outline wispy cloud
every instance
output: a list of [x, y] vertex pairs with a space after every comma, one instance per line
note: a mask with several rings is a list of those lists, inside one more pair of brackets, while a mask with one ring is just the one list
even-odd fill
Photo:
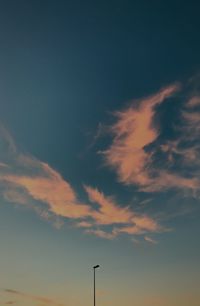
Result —
[[158, 242], [150, 237], [146, 236], [144, 237], [145, 241], [146, 241], [152, 244], [158, 244], [156, 243]]
[[193, 96], [189, 99], [187, 103], [187, 107], [195, 107], [200, 105], [200, 96], [199, 95], [195, 95]]
[[92, 216], [96, 221], [98, 224], [102, 224], [107, 225], [117, 223], [125, 223], [129, 222], [132, 216], [132, 212], [127, 208], [121, 207], [117, 205], [112, 197], [107, 197], [101, 192], [96, 188], [93, 188], [89, 186], [85, 186], [85, 189], [88, 195], [89, 200], [93, 203], [95, 203], [99, 205], [99, 209], [95, 211], [93, 211]]
[[[134, 185], [138, 188], [137, 191], [151, 192], [151, 193], [173, 188], [196, 191], [200, 190], [200, 181], [199, 177], [200, 171], [200, 146], [198, 141], [200, 126], [199, 96], [197, 93], [188, 95], [184, 102], [178, 104], [180, 108], [179, 112], [180, 116], [179, 122], [172, 122], [176, 132], [174, 137], [162, 137], [163, 129], [162, 122], [158, 125], [159, 110], [163, 103], [170, 106], [171, 98], [177, 98], [180, 92], [183, 97], [183, 90], [180, 84], [174, 84], [162, 89], [152, 96], [133, 102], [128, 108], [116, 113], [117, 121], [111, 128], [113, 139], [111, 146], [104, 153], [107, 164], [115, 169], [119, 179], [123, 184]], [[154, 243], [148, 234], [161, 232], [165, 230], [159, 223], [156, 218], [144, 213], [134, 211], [133, 207], [124, 203], [119, 203], [114, 196], [105, 194], [97, 188], [87, 185], [82, 185], [87, 197], [85, 201], [81, 199], [69, 181], [63, 178], [61, 174], [46, 163], [19, 151], [13, 139], [7, 130], [0, 126], [0, 149], [1, 155], [0, 166], [1, 170], [0, 177], [0, 192], [6, 201], [19, 204], [25, 207], [30, 207], [42, 218], [53, 223], [56, 228], [60, 228], [67, 219], [73, 221], [74, 226], [82, 229], [85, 233], [92, 234], [102, 238], [113, 239], [122, 233], [133, 236], [142, 235], [145, 240]]]
[[159, 134], [153, 123], [155, 112], [155, 107], [171, 96], [179, 90], [179, 85], [173, 85], [163, 89], [156, 94], [140, 101], [134, 101], [133, 105], [122, 111], [116, 113], [117, 121], [111, 129], [114, 136], [113, 142], [110, 148], [104, 152], [107, 163], [113, 167], [117, 172], [120, 181], [126, 184], [137, 184], [141, 186], [147, 186], [153, 183], [149, 173], [147, 165], [151, 162], [151, 154], [147, 152], [144, 148], [156, 140]]
[[87, 186], [84, 186], [88, 194], [90, 201], [95, 203], [99, 205], [100, 207], [98, 211], [94, 211], [91, 215], [96, 222], [97, 225], [114, 225], [112, 230], [109, 234], [106, 232], [98, 229], [98, 230], [89, 229], [87, 232], [96, 234], [97, 236], [111, 239], [121, 233], [125, 233], [131, 235], [136, 235], [143, 234], [147, 232], [159, 232], [163, 230], [156, 220], [152, 219], [151, 217], [144, 214], [139, 214], [127, 207], [121, 207], [116, 203], [112, 197], [108, 197], [98, 190], [98, 189]]
[[109, 239], [114, 239], [116, 237], [116, 233], [112, 231], [113, 232], [109, 232], [101, 229], [89, 229], [85, 231], [86, 233], [94, 235], [100, 238]]
[[48, 204], [49, 210], [59, 216], [71, 218], [81, 218], [81, 217], [89, 214], [90, 209], [88, 205], [79, 204], [74, 191], [68, 182], [67, 182], [61, 177], [59, 173], [54, 170], [46, 164], [38, 161], [42, 175], [33, 176], [8, 174], [0, 178], [2, 180], [20, 187], [25, 188], [29, 195], [33, 197], [36, 200], [41, 201]]
[[[133, 102], [128, 108], [116, 113], [116, 122], [111, 128], [113, 139], [112, 144], [104, 153], [107, 164], [115, 169], [120, 182], [138, 187], [135, 191], [156, 192], [172, 188], [190, 190], [194, 193], [199, 190], [200, 184], [199, 174], [200, 146], [197, 140], [200, 128], [199, 96], [190, 94], [180, 106], [179, 114], [181, 119], [179, 123], [173, 122], [175, 130], [180, 132], [175, 133], [176, 137], [162, 137], [163, 128], [161, 122], [158, 126], [159, 108], [164, 103], [169, 104], [171, 98], [177, 97], [182, 88], [179, 84], [174, 84], [162, 89], [152, 96]], [[60, 228], [66, 220], [71, 220], [76, 228], [80, 228], [86, 233], [95, 235], [102, 238], [113, 239], [122, 234], [134, 236], [142, 235], [145, 240], [150, 242], [149, 234], [165, 231], [156, 218], [148, 214], [134, 211], [133, 207], [124, 203], [120, 203], [111, 195], [105, 195], [100, 189], [87, 185], [82, 185], [87, 197], [83, 202], [69, 181], [63, 178], [61, 174], [46, 163], [19, 151], [13, 139], [7, 130], [0, 126], [0, 149], [1, 155], [0, 166], [1, 170], [0, 177], [0, 192], [6, 201], [19, 204], [25, 207], [30, 207], [42, 218], [53, 223], [56, 228]]]
[[119, 181], [124, 184], [137, 186], [140, 191], [151, 192], [155, 192], [171, 188], [189, 189], [196, 192], [200, 187], [200, 181], [199, 176], [191, 172], [188, 167], [184, 167], [188, 172], [184, 171], [176, 166], [181, 164], [180, 158], [186, 160], [190, 166], [199, 163], [199, 144], [194, 142], [199, 134], [200, 128], [200, 112], [194, 111], [193, 108], [199, 105], [199, 96], [191, 97], [188, 101], [177, 104], [183, 108], [178, 111], [182, 117], [181, 123], [172, 122], [175, 130], [179, 130], [179, 134], [174, 132], [176, 138], [168, 139], [162, 137], [162, 121], [158, 127], [158, 106], [168, 102], [171, 98], [175, 98], [181, 90], [181, 85], [175, 84], [162, 89], [157, 93], [149, 97], [137, 101], [133, 101], [131, 106], [121, 111], [116, 113], [117, 121], [111, 128], [113, 139], [111, 146], [104, 152], [106, 163], [116, 171]]
[[[4, 143], [6, 143], [6, 137], [12, 144], [13, 150], [8, 151], [8, 147], [4, 145], [4, 151], [6, 149], [8, 154], [5, 153], [6, 165], [0, 173], [0, 191], [6, 201], [33, 209], [42, 218], [53, 223], [56, 228], [60, 228], [63, 225], [65, 220], [72, 220], [75, 227], [81, 228], [84, 232], [95, 235], [102, 238], [111, 239], [123, 233], [131, 235], [142, 235], [149, 232], [160, 232], [162, 229], [158, 222], [151, 217], [144, 214], [135, 213], [131, 208], [124, 205], [119, 205], [113, 196], [107, 196], [96, 188], [84, 185], [83, 187], [86, 193], [88, 199], [86, 203], [81, 200], [71, 184], [62, 177], [60, 173], [45, 163], [26, 154], [19, 152], [14, 142], [9, 133], [4, 131]], [[94, 202], [98, 206], [93, 206]], [[5, 162], [4, 158], [1, 163]]]

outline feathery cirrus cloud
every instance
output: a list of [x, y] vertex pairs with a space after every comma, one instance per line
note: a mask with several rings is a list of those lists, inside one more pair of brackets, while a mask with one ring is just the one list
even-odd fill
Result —
[[[115, 123], [110, 129], [113, 137], [112, 142], [109, 148], [103, 152], [107, 165], [113, 168], [117, 174], [118, 180], [125, 185], [135, 185], [140, 191], [149, 192], [157, 192], [172, 188], [187, 189], [194, 192], [200, 189], [200, 184], [199, 173], [193, 173], [189, 167], [199, 164], [199, 144], [198, 137], [200, 129], [200, 112], [195, 109], [200, 103], [200, 97], [196, 95], [187, 99], [182, 103], [177, 103], [177, 112], [181, 113], [181, 118], [180, 122], [170, 122], [174, 129], [174, 135], [168, 138], [162, 137], [162, 121], [158, 127], [158, 115], [159, 117], [158, 107], [168, 102], [173, 98], [173, 103], [176, 103], [175, 99], [184, 94], [184, 90], [181, 85], [176, 83], [162, 89], [151, 96], [137, 101], [133, 101], [129, 107], [115, 113], [116, 119]], [[178, 129], [180, 133], [174, 137]], [[182, 168], [179, 167], [182, 160]], [[162, 159], [162, 165], [159, 164]], [[169, 123], [171, 118], [168, 118]]]
[[[129, 207], [120, 206], [113, 197], [107, 196], [96, 188], [84, 185], [84, 189], [87, 196], [86, 203], [81, 200], [78, 195], [69, 182], [64, 179], [60, 173], [45, 163], [26, 154], [19, 152], [12, 138], [4, 128], [1, 132], [1, 151], [2, 163], [0, 175], [0, 192], [6, 201], [20, 204], [31, 208], [43, 218], [47, 220], [51, 220], [55, 217], [60, 218], [53, 222], [59, 228], [65, 220], [72, 220], [75, 226], [82, 228], [84, 232], [92, 234], [102, 238], [112, 239], [121, 233], [125, 233], [131, 235], [143, 235], [150, 232], [158, 232], [162, 231], [162, 227], [151, 217], [145, 214], [135, 212]], [[96, 208], [92, 204], [94, 203], [98, 204]]]
[[[198, 192], [200, 185], [200, 169], [199, 165], [200, 155], [200, 146], [198, 139], [200, 128], [200, 99], [197, 93], [188, 95], [182, 103], [177, 104], [177, 109], [181, 119], [177, 122], [171, 122], [176, 136], [162, 137], [162, 122], [158, 125], [159, 107], [170, 102], [173, 97], [175, 103], [179, 96], [183, 97], [183, 90], [180, 84], [176, 83], [162, 89], [149, 97], [133, 102], [130, 106], [116, 113], [117, 118], [116, 122], [111, 128], [113, 139], [111, 145], [104, 153], [107, 164], [116, 170], [119, 181], [124, 184], [135, 185], [140, 192], [157, 192], [172, 188], [186, 189]], [[100, 189], [86, 185], [82, 185], [86, 195], [86, 201], [82, 200], [69, 182], [63, 178], [61, 174], [49, 165], [27, 154], [21, 153], [17, 148], [13, 139], [7, 130], [1, 126], [0, 133], [1, 138], [0, 147], [0, 192], [6, 201], [16, 203], [30, 207], [43, 218], [47, 220], [54, 220], [55, 226], [59, 228], [66, 220], [72, 220], [75, 227], [79, 227], [85, 232], [103, 238], [111, 239], [121, 234], [134, 235], [142, 235], [145, 240], [146, 234], [162, 232], [164, 229], [156, 219], [147, 214], [135, 212], [130, 206], [119, 205], [114, 197], [105, 195]]]

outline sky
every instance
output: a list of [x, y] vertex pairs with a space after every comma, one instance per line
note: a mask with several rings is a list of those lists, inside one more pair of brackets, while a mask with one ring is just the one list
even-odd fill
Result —
[[39, 306], [78, 306], [93, 305], [93, 266], [99, 264], [100, 268], [96, 272], [96, 306], [200, 306], [200, 241], [199, 207], [200, 191], [200, 74], [199, 5], [197, 1], [108, 1], [1, 0], [0, 5], [0, 215], [0, 305]]

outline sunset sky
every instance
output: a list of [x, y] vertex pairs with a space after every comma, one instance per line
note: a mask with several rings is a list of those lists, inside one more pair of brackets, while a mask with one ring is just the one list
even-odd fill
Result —
[[200, 25], [198, 1], [121, 1], [7, 0], [0, 3], [0, 218], [0, 305], [33, 306], [93, 306], [93, 266], [99, 263], [100, 267], [96, 272], [97, 292], [97, 306], [200, 306], [200, 222], [200, 38], [199, 33]]

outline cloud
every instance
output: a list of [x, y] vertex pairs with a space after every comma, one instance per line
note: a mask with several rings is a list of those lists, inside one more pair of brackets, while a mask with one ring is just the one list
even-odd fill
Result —
[[[197, 142], [197, 137], [200, 131], [200, 112], [190, 109], [199, 104], [199, 96], [192, 97], [185, 103], [176, 105], [183, 107], [180, 111], [181, 117], [180, 123], [176, 122], [171, 122], [168, 118], [168, 125], [171, 123], [171, 129], [174, 129], [174, 134], [171, 140], [165, 130], [163, 134], [162, 121], [159, 127], [157, 123], [159, 118], [158, 106], [168, 102], [172, 98], [176, 97], [181, 90], [181, 85], [175, 84], [162, 89], [157, 93], [151, 96], [132, 103], [128, 108], [116, 113], [117, 121], [111, 128], [113, 139], [109, 148], [103, 153], [108, 166], [112, 167], [117, 173], [118, 179], [121, 183], [138, 187], [140, 191], [149, 192], [156, 192], [168, 189], [188, 189], [194, 192], [200, 188], [200, 182], [199, 175], [195, 175], [189, 168], [184, 166], [185, 173], [183, 170], [183, 162], [186, 162], [188, 166], [199, 164], [199, 150], [200, 146]], [[195, 140], [195, 143], [187, 143]]]
[[[197, 91], [186, 93], [184, 87], [176, 83], [160, 90], [151, 96], [132, 102], [130, 106], [115, 113], [116, 121], [110, 128], [112, 135], [112, 144], [103, 154], [108, 166], [114, 169], [120, 182], [126, 185], [135, 185], [134, 192], [158, 192], [170, 189], [190, 190], [194, 196], [200, 189], [200, 146], [199, 142], [200, 122], [200, 96]], [[6, 201], [33, 209], [41, 218], [50, 222], [58, 229], [63, 226], [66, 220], [70, 220], [74, 226], [81, 229], [86, 233], [95, 235], [101, 238], [113, 239], [120, 235], [142, 235], [145, 240], [154, 243], [148, 235], [152, 233], [158, 233], [167, 230], [159, 224], [158, 219], [148, 214], [136, 212], [131, 206], [124, 203], [119, 203], [114, 196], [104, 194], [100, 189], [87, 185], [82, 185], [86, 196], [86, 200], [82, 200], [70, 182], [48, 164], [18, 150], [14, 140], [6, 129], [0, 124], [0, 193]], [[100, 124], [96, 139], [105, 131], [105, 126]], [[174, 116], [169, 112], [171, 105], [177, 105]], [[161, 118], [161, 114], [168, 109], [168, 115]], [[162, 118], [166, 118], [167, 124], [163, 122]], [[150, 200], [144, 198], [144, 203]]]
[[27, 203], [28, 199], [28, 198], [25, 193], [21, 192], [20, 192], [16, 189], [9, 189], [4, 191], [4, 196], [5, 200], [9, 201], [7, 202], [12, 202], [21, 204], [23, 205]]
[[200, 105], [200, 96], [194, 96], [190, 98], [187, 103], [187, 107], [188, 107], [190, 108], [195, 107]]
[[184, 163], [194, 163], [198, 162], [198, 155], [199, 145], [197, 144], [192, 146], [186, 147], [181, 147], [181, 139], [173, 141], [169, 141], [161, 146], [161, 150], [166, 154], [166, 156], [170, 163], [174, 163], [177, 161], [175, 160], [178, 156], [178, 158], [184, 159]]
[[146, 241], [152, 244], [157, 244], [157, 241], [147, 236], [144, 237], [145, 241]]
[[164, 170], [160, 170], [157, 177], [153, 179], [152, 179], [151, 183], [147, 184], [146, 186], [142, 186], [141, 190], [147, 192], [155, 192], [160, 191], [171, 188], [172, 189], [178, 188], [179, 189], [184, 188], [192, 190], [190, 191], [195, 191], [200, 188], [200, 183], [199, 178], [191, 178], [183, 177], [174, 173], [168, 173], [170, 172]]
[[64, 180], [59, 173], [54, 170], [46, 164], [38, 161], [38, 166], [40, 165], [43, 175], [32, 176], [22, 175], [7, 174], [2, 177], [0, 175], [0, 180], [2, 180], [20, 187], [24, 188], [28, 193], [31, 196], [36, 200], [38, 200], [48, 204], [50, 211], [59, 216], [71, 218], [80, 218], [84, 216], [89, 214], [90, 209], [88, 205], [79, 204], [74, 191], [68, 182]]
[[146, 232], [158, 232], [163, 230], [160, 226], [155, 220], [148, 216], [144, 214], [139, 214], [127, 207], [121, 207], [114, 201], [112, 197], [107, 197], [101, 192], [98, 189], [87, 186], [84, 186], [88, 194], [90, 201], [95, 203], [100, 206], [99, 210], [93, 212], [92, 216], [98, 225], [119, 225], [113, 227], [112, 232], [107, 235], [107, 233], [101, 230], [87, 230], [88, 233], [93, 233], [100, 237], [106, 237], [110, 239], [114, 238], [116, 236], [121, 233], [125, 233], [131, 235], [135, 235], [142, 234]]
[[101, 192], [96, 188], [93, 188], [89, 186], [84, 187], [88, 195], [90, 202], [95, 203], [99, 205], [99, 209], [91, 214], [92, 217], [96, 220], [97, 224], [102, 224], [107, 225], [115, 223], [126, 223], [130, 221], [132, 214], [132, 213], [129, 209], [120, 207], [116, 204], [112, 198], [113, 197], [107, 197]]
[[92, 234], [98, 237], [108, 239], [114, 239], [116, 237], [116, 233], [114, 232], [108, 232], [98, 229], [91, 229], [84, 231], [89, 234]]
[[[17, 296], [23, 298], [21, 299], [26, 299], [41, 303], [43, 303], [45, 305], [61, 306], [65, 305], [63, 304], [58, 302], [52, 299], [46, 297], [34, 295], [28, 294], [20, 291], [9, 289], [5, 289], [4, 292], [8, 294]], [[13, 304], [16, 302], [14, 301], [9, 301], [11, 302], [7, 302], [7, 304]]]
[[77, 225], [75, 226], [85, 228], [89, 228], [93, 226], [93, 224], [87, 221], [81, 221], [75, 224]]
[[155, 107], [171, 96], [179, 90], [179, 85], [172, 85], [161, 90], [156, 94], [146, 99], [139, 101], [137, 107], [134, 102], [133, 105], [122, 111], [115, 113], [118, 119], [114, 126], [111, 129], [114, 136], [113, 142], [110, 148], [104, 152], [107, 163], [115, 169], [118, 175], [120, 181], [126, 184], [137, 184], [143, 186], [149, 185], [152, 181], [149, 175], [147, 167], [151, 159], [151, 155], [145, 151], [145, 147], [147, 146], [157, 139], [159, 134], [157, 130], [153, 125], [153, 120], [155, 113]]
[[183, 116], [187, 123], [190, 128], [196, 128], [194, 129], [198, 128], [199, 130], [200, 120], [200, 114], [195, 112], [183, 112]]
[[[114, 197], [107, 196], [96, 188], [84, 185], [83, 187], [88, 199], [86, 203], [80, 199], [77, 193], [68, 181], [63, 178], [60, 173], [47, 164], [27, 154], [19, 152], [10, 135], [4, 131], [4, 149], [9, 154], [3, 154], [6, 158], [7, 163], [0, 174], [0, 192], [6, 201], [12, 203], [33, 209], [41, 218], [50, 222], [58, 229], [64, 225], [65, 220], [71, 220], [75, 227], [81, 228], [85, 233], [92, 234], [102, 238], [112, 239], [123, 233], [139, 235], [150, 232], [160, 232], [161, 228], [156, 221], [152, 217], [133, 212], [133, 210], [117, 203]], [[13, 150], [8, 150], [8, 145], [6, 146], [6, 137], [8, 137], [8, 141], [12, 143]]]
[[[160, 108], [164, 105], [169, 106], [172, 98], [177, 97], [179, 92], [184, 90], [176, 83], [162, 89], [153, 95], [149, 97], [135, 101], [128, 107], [121, 111], [116, 113], [116, 122], [111, 128], [113, 139], [109, 148], [103, 153], [107, 164], [115, 170], [120, 182], [127, 185], [133, 185], [137, 187], [136, 191], [151, 192], [157, 192], [169, 189], [177, 189], [190, 190], [194, 193], [199, 189], [200, 183], [199, 174], [200, 146], [197, 141], [200, 129], [199, 95], [189, 95], [185, 102], [177, 104], [182, 107], [179, 112], [181, 119], [179, 123], [170, 122], [170, 117], [168, 124], [173, 123], [176, 137], [163, 137], [163, 131], [162, 120], [158, 126], [158, 119], [160, 115]], [[1, 155], [0, 166], [0, 192], [6, 201], [19, 204], [24, 207], [32, 208], [41, 218], [53, 223], [56, 228], [61, 228], [66, 220], [71, 220], [75, 227], [80, 228], [86, 233], [95, 235], [102, 238], [113, 239], [122, 234], [133, 235], [142, 235], [146, 241], [149, 233], [158, 233], [166, 230], [149, 214], [136, 212], [129, 206], [122, 203], [118, 204], [115, 197], [106, 195], [97, 188], [87, 185], [82, 185], [87, 197], [85, 201], [81, 199], [71, 184], [61, 174], [46, 163], [19, 151], [13, 139], [7, 130], [0, 126], [0, 151]]]

